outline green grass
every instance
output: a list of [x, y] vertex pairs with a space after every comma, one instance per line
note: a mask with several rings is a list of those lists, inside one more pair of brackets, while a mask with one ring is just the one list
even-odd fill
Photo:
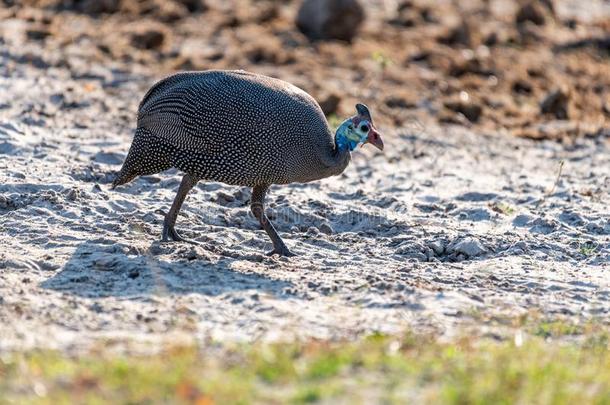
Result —
[[328, 116], [327, 117], [328, 122], [331, 129], [335, 130], [340, 126], [343, 121], [343, 120], [334, 113], [333, 113]]
[[585, 242], [585, 243], [580, 244], [579, 251], [581, 254], [588, 257], [594, 255], [598, 247], [598, 246], [593, 243], [589, 242]]
[[504, 215], [509, 216], [513, 215], [515, 212], [515, 208], [512, 206], [504, 202], [495, 202], [491, 204], [490, 203], [490, 208], [495, 211]]
[[610, 352], [607, 332], [595, 332], [577, 344], [549, 338], [583, 332], [557, 322], [547, 322], [540, 325], [518, 345], [511, 341], [462, 339], [452, 343], [440, 343], [429, 337], [409, 335], [400, 338], [375, 335], [353, 343], [309, 342], [305, 343], [244, 346], [220, 349], [174, 348], [152, 356], [122, 356], [98, 352], [79, 357], [69, 357], [56, 352], [40, 351], [0, 355], [0, 403], [36, 404], [103, 403], [131, 404], [168, 403], [220, 404], [333, 402], [339, 399], [346, 403], [361, 403], [532, 404], [610, 404]]
[[393, 64], [393, 62], [391, 58], [381, 51], [374, 51], [371, 55], [371, 57], [378, 65], [382, 71], [384, 70], [389, 66]]

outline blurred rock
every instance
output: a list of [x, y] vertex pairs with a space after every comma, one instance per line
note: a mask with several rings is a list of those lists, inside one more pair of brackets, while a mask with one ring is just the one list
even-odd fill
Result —
[[319, 231], [325, 234], [330, 235], [334, 233], [334, 231], [332, 227], [329, 223], [325, 222], [323, 222], [319, 227]]
[[191, 13], [196, 12], [202, 12], [207, 10], [208, 8], [206, 4], [205, 4], [203, 0], [174, 0], [175, 3], [182, 5]]
[[206, 4], [201, 0], [30, 0], [35, 4], [52, 9], [70, 11], [96, 16], [103, 14], [123, 13], [127, 15], [138, 16], [150, 15], [160, 20], [169, 22], [178, 20], [185, 17], [190, 13], [201, 12], [207, 9]]
[[155, 13], [158, 19], [164, 22], [174, 22], [179, 20], [188, 16], [189, 12], [186, 6], [182, 5], [177, 2], [166, 1], [161, 3]]
[[556, 89], [547, 95], [542, 101], [540, 105], [540, 109], [542, 114], [550, 114], [554, 115], [558, 119], [568, 119], [569, 116], [568, 111], [568, 106], [570, 98], [569, 92], [564, 89]]
[[450, 100], [445, 102], [444, 104], [446, 108], [457, 113], [460, 113], [466, 117], [469, 121], [474, 123], [478, 122], [483, 110], [481, 106], [473, 102], [466, 92], [462, 92], [459, 99]]
[[296, 24], [300, 31], [312, 40], [329, 39], [337, 39], [351, 42], [364, 20], [365, 16], [364, 10], [360, 3], [356, 0], [304, 0], [299, 9], [296, 21]]
[[96, 15], [106, 13], [115, 13], [120, 11], [122, 0], [65, 0], [63, 1], [58, 1], [58, 8], [85, 13], [85, 14]]
[[254, 64], [258, 64], [267, 63], [277, 65], [293, 63], [295, 59], [291, 52], [284, 50], [279, 41], [274, 40], [270, 40], [265, 42], [262, 41], [254, 43], [246, 47], [244, 52], [250, 62]]
[[494, 31], [493, 31], [491, 32], [490, 32], [485, 36], [483, 40], [483, 44], [489, 47], [496, 46], [499, 42], [499, 36], [498, 32]]
[[467, 52], [467, 55], [457, 55], [451, 59], [447, 73], [452, 76], [456, 77], [460, 77], [466, 74], [473, 74], [487, 76], [494, 74], [494, 72], [485, 65], [489, 65], [489, 63], [485, 63], [482, 59]]
[[387, 107], [391, 108], [404, 109], [409, 109], [417, 107], [417, 97], [413, 94], [404, 92], [400, 94], [391, 95], [386, 97], [384, 101]]
[[525, 94], [531, 94], [533, 89], [531, 84], [529, 82], [522, 79], [518, 79], [513, 83], [512, 87], [512, 91], [516, 93]]
[[266, 23], [271, 21], [279, 17], [280, 13], [279, 8], [277, 4], [273, 2], [261, 5], [257, 10], [254, 17], [254, 21], [258, 23]]
[[529, 230], [530, 233], [546, 234], [544, 235], [554, 232], [559, 226], [559, 222], [554, 219], [550, 218], [538, 217], [531, 222], [526, 225], [531, 226]]
[[553, 18], [554, 14], [554, 8], [552, 2], [549, 0], [533, 0], [535, 1], [530, 1], [522, 5], [517, 12], [515, 18], [516, 24], [523, 24], [527, 22], [530, 22], [536, 25], [544, 25], [548, 18]]
[[397, 8], [396, 15], [387, 22], [391, 24], [404, 27], [411, 27], [415, 26], [419, 19], [419, 16], [411, 0], [407, 0], [400, 3]]
[[413, 27], [421, 24], [437, 22], [436, 18], [433, 16], [432, 9], [428, 7], [415, 4], [410, 0], [406, 0], [398, 4], [395, 15], [388, 20], [389, 24], [402, 27]]
[[135, 47], [139, 49], [151, 50], [160, 48], [164, 44], [166, 35], [162, 29], [153, 26], [149, 26], [134, 32], [131, 36], [131, 44]]
[[190, 13], [204, 12], [207, 8], [202, 1], [190, 0], [182, 0], [166, 1], [168, 0], [161, 1], [157, 0], [154, 4], [151, 9], [152, 14], [162, 21], [167, 22], [172, 22], [180, 20], [187, 17]]
[[26, 30], [26, 35], [28, 39], [33, 40], [38, 40], [38, 41], [46, 39], [47, 37], [51, 35], [51, 34], [48, 29], [43, 26], [35, 26]]
[[471, 47], [473, 42], [472, 40], [472, 36], [473, 38], [471, 25], [467, 21], [463, 20], [460, 24], [452, 28], [445, 34], [440, 36], [438, 39], [439, 42], [448, 45], [461, 45]]
[[320, 100], [319, 104], [322, 110], [326, 116], [337, 112], [337, 109], [342, 98], [336, 94], [332, 93], [324, 97]]
[[483, 254], [487, 252], [486, 248], [483, 246], [479, 240], [472, 237], [467, 237], [447, 247], [447, 252], [452, 253], [462, 254], [467, 258], [475, 257]]
[[434, 253], [435, 254], [439, 256], [443, 254], [445, 249], [444, 243], [440, 240], [436, 240], [429, 243], [428, 246]]
[[[606, 36], [587, 38], [568, 42], [555, 46], [555, 50], [562, 52], [580, 49], [584, 49], [588, 48], [596, 50], [603, 56], [610, 56], [610, 35], [604, 35]], [[610, 22], [608, 25], [610, 26]]]

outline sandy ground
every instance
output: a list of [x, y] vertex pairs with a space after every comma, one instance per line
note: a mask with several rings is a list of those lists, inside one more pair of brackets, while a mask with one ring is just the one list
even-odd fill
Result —
[[[177, 171], [145, 177], [112, 192], [108, 186], [129, 148], [138, 101], [159, 76], [137, 63], [127, 71], [122, 63], [91, 64], [85, 47], [65, 48], [71, 64], [46, 63], [53, 58], [41, 44], [30, 42], [16, 47], [8, 35], [0, 46], [0, 351], [35, 347], [73, 349], [93, 348], [100, 343], [154, 349], [161, 342], [227, 342], [259, 339], [354, 338], [371, 332], [400, 333], [408, 329], [449, 337], [463, 333], [503, 337], [509, 319], [530, 313], [545, 318], [610, 325], [610, 133], [607, 128], [593, 136], [581, 136], [564, 143], [516, 138], [500, 130], [440, 124], [417, 112], [396, 126], [382, 125], [387, 149], [382, 153], [365, 148], [354, 153], [352, 163], [342, 176], [310, 184], [275, 187], [268, 199], [268, 213], [296, 257], [288, 259], [264, 256], [272, 245], [248, 210], [250, 190], [203, 182], [190, 194], [176, 228], [199, 244], [159, 243], [163, 215], [172, 201], [181, 177]], [[561, 132], [567, 122], [551, 120], [539, 125]], [[13, 20], [11, 30], [23, 23]]]

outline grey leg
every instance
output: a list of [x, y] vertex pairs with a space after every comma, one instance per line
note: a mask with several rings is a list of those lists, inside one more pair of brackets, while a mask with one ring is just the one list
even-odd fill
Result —
[[295, 256], [286, 246], [269, 220], [264, 211], [264, 199], [269, 187], [267, 186], [257, 186], [253, 188], [251, 202], [251, 210], [253, 214], [259, 221], [261, 226], [266, 232], [270, 238], [273, 244], [273, 250], [266, 254], [270, 255], [277, 254], [281, 256]]
[[185, 174], [182, 180], [177, 193], [170, 210], [165, 217], [162, 235], [162, 241], [176, 241], [191, 242], [181, 237], [174, 228], [180, 209], [188, 193], [196, 184], [200, 180], [196, 177], [189, 174]]

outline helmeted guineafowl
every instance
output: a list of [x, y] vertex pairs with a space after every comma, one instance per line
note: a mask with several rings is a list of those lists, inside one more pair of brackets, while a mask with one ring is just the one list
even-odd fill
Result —
[[178, 213], [188, 192], [200, 179], [252, 187], [251, 210], [273, 242], [274, 250], [269, 254], [292, 255], [265, 214], [264, 199], [270, 185], [312, 181], [342, 173], [350, 161], [350, 152], [359, 145], [370, 143], [382, 150], [383, 142], [374, 125], [368, 108], [362, 104], [356, 104], [357, 115], [347, 119], [339, 126], [334, 137], [322, 110], [312, 97], [292, 84], [276, 79], [243, 71], [207, 71], [178, 73], [160, 81], [149, 90], [140, 104], [135, 135], [126, 159], [113, 184], [113, 188], [128, 182], [137, 176], [153, 174], [175, 167], [185, 173], [172, 206], [165, 218], [162, 236], [163, 240], [184, 241], [174, 228]]

